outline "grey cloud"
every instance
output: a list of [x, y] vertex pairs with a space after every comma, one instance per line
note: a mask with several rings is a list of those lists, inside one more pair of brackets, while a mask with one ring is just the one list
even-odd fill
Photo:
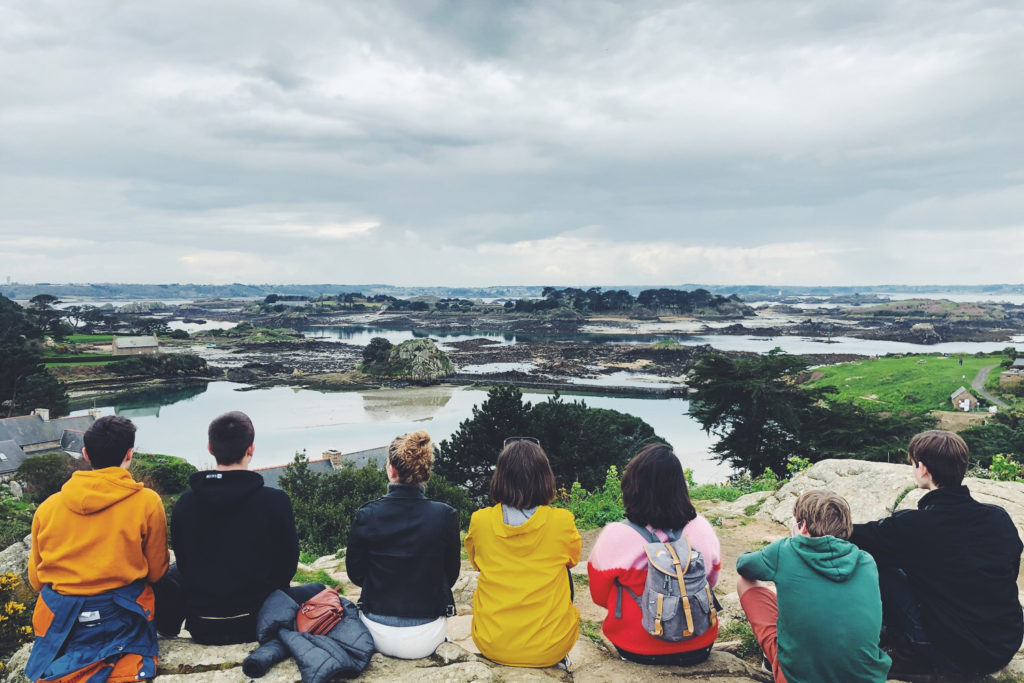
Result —
[[[668, 240], [675, 244], [747, 247], [778, 242], [862, 238], [954, 222], [959, 229], [1019, 225], [1023, 92], [1016, 82], [1024, 67], [1024, 10], [1017, 3], [971, 2], [561, 2], [389, 3], [277, 2], [77, 3], [73, 12], [57, 2], [9, 2], [0, 22], [0, 200], [8, 197], [1, 185], [16, 186], [0, 223], [0, 235], [32, 228], [56, 235], [88, 230], [100, 237], [121, 234], [129, 223], [141, 249], [176, 242], [183, 250], [230, 249], [240, 236], [218, 232], [220, 211], [257, 223], [285, 209], [314, 225], [370, 219], [382, 224], [365, 239], [377, 249], [410, 233], [431, 244], [498, 245], [586, 232], [610, 243]], [[246, 235], [246, 250], [277, 257], [282, 246], [263, 235]], [[957, 218], [935, 216], [951, 201]]]

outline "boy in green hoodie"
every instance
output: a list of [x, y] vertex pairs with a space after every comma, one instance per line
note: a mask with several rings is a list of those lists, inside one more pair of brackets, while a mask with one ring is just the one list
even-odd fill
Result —
[[[811, 490], [800, 496], [795, 505], [792, 538], [782, 539], [759, 551], [742, 555], [737, 562], [738, 581], [737, 586], [741, 605], [778, 683], [814, 683], [823, 681], [864, 682], [882, 682], [886, 680], [891, 660], [879, 646], [882, 612], [876, 565], [872, 557], [846, 540], [852, 532], [850, 508], [842, 497], [826, 490]], [[775, 581], [777, 595], [763, 581]]]

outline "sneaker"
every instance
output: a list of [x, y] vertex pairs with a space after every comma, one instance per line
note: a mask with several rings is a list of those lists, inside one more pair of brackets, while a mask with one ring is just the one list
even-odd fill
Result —
[[572, 673], [573, 670], [571, 660], [568, 654], [556, 665], [558, 669], [559, 668], [564, 670], [568, 673]]

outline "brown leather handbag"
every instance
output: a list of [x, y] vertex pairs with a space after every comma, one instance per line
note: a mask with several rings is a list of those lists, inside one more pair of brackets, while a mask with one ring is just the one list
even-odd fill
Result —
[[328, 588], [302, 604], [296, 615], [296, 627], [299, 632], [306, 632], [318, 635], [324, 635], [331, 631], [345, 616], [338, 590], [334, 588]]

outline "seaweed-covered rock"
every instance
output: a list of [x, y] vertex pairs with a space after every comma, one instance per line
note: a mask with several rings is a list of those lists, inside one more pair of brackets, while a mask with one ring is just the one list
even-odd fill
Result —
[[454, 369], [452, 362], [445, 353], [441, 351], [431, 339], [414, 339], [402, 343], [390, 350], [387, 361], [386, 372], [389, 376], [421, 380], [433, 380], [445, 377], [453, 373]]

